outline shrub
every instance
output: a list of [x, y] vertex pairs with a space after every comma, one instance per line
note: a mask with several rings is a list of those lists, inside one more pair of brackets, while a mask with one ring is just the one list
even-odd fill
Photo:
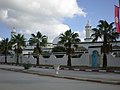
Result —
[[30, 68], [32, 65], [28, 62], [23, 64], [24, 69], [30, 69]]

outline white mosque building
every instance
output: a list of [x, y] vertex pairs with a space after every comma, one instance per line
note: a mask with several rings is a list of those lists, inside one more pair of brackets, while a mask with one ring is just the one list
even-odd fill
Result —
[[85, 36], [84, 42], [91, 42], [92, 40], [91, 36], [94, 32], [92, 29], [92, 27], [89, 22], [90, 21], [88, 21], [85, 27], [86, 37]]
[[17, 34], [16, 29], [15, 31], [15, 27], [13, 27], [13, 30], [11, 32], [11, 37]]
[[[76, 52], [77, 52], [77, 54], [81, 57], [73, 58], [72, 59], [72, 65], [91, 66], [92, 67], [101, 67], [103, 60], [102, 62], [101, 46], [103, 43], [102, 41], [96, 42], [92, 42], [91, 34], [95, 33], [92, 31], [92, 27], [89, 22], [89, 20], [85, 26], [85, 30], [86, 34], [84, 41], [85, 42], [81, 42], [78, 44], [79, 48]], [[120, 41], [116, 41], [118, 42], [111, 42], [112, 46], [112, 52], [108, 54], [108, 66], [111, 66], [120, 67]], [[51, 54], [49, 58], [45, 58], [42, 56], [40, 56], [40, 61], [41, 59], [40, 63], [42, 64], [46, 64], [49, 65], [47, 64], [53, 65], [56, 61], [61, 65], [67, 65], [67, 57], [65, 53], [63, 53], [63, 57], [61, 58], [56, 58], [55, 55]], [[31, 54], [33, 53], [33, 50], [35, 46], [31, 46], [28, 44], [27, 46], [23, 48], [23, 56], [30, 56], [30, 58], [23, 57], [23, 61], [30, 60], [30, 62], [34, 64], [36, 59], [33, 58]], [[57, 43], [59, 40], [59, 36], [55, 38], [52, 43], [48, 43], [47, 46], [42, 48], [42, 50], [47, 52], [51, 52], [51, 51], [53, 47], [58, 45]], [[12, 36], [16, 34], [15, 27], [11, 33], [11, 37]]]

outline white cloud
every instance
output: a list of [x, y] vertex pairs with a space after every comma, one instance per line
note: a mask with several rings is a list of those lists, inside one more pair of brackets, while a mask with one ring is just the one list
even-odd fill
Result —
[[69, 28], [69, 26], [62, 23], [65, 17], [71, 18], [75, 16], [73, 15], [85, 16], [86, 14], [82, 9], [78, 7], [77, 2], [76, 0], [0, 0], [0, 20], [6, 23], [10, 28], [14, 27], [20, 32], [23, 34], [27, 34], [36, 33], [38, 31], [39, 31], [43, 34], [48, 36], [49, 40], [50, 41], [51, 41], [58, 35], [66, 30], [70, 29]]
[[79, 34], [79, 39], [80, 37], [81, 42], [84, 42], [85, 34], [85, 30], [81, 30], [83, 31], [74, 31], [74, 32]]
[[83, 42], [86, 36], [85, 35], [86, 31], [85, 33], [85, 30], [84, 30], [80, 32], [80, 38], [82, 42]]
[[2, 10], [4, 9], [0, 10], [0, 20], [2, 20], [3, 18], [3, 20], [7, 18], [9, 16], [7, 15], [8, 11], [6, 10]]
[[0, 41], [2, 41], [2, 38], [0, 36]]

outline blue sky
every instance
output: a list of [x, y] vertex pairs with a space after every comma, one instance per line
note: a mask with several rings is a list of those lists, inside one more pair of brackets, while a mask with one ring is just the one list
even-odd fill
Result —
[[[97, 26], [99, 20], [101, 19], [106, 20], [109, 22], [113, 22], [114, 20], [114, 5], [118, 5], [118, 0], [77, 0], [77, 3], [80, 9], [81, 7], [86, 14], [87, 12], [86, 17], [84, 17], [81, 15], [76, 15], [73, 17], [69, 16], [69, 17], [63, 16], [62, 18], [64, 17], [64, 20], [60, 20], [58, 23], [58, 21], [54, 21], [56, 22], [61, 26], [65, 27], [66, 29], [68, 26], [73, 30], [71, 31], [76, 31], [78, 32], [79, 30], [81, 36], [82, 35], [83, 33], [84, 27], [89, 19], [91, 25], [93, 26], [91, 27], [96, 27], [96, 24]], [[30, 34], [29, 28], [27, 28], [23, 25], [26, 23], [23, 23], [22, 27], [18, 25], [11, 25], [12, 21], [11, 23], [6, 22], [1, 19], [0, 20], [0, 38], [4, 38], [9, 37], [9, 39], [11, 35], [10, 31], [11, 32], [13, 26], [16, 27], [17, 31], [18, 32], [23, 34], [28, 33], [25, 35], [27, 38], [31, 37], [27, 34]], [[9, 3], [6, 4], [5, 2], [4, 3], [3, 5], [5, 4], [6, 5], [4, 8], [4, 6], [0, 6], [0, 8], [1, 10], [6, 8], [10, 8], [10, 7]], [[48, 30], [49, 32], [49, 27], [51, 28], [51, 26], [45, 25], [39, 26], [43, 27], [43, 28], [40, 29], [44, 29], [44, 27], [42, 26], [44, 26], [48, 27], [48, 29], [45, 30]], [[8, 13], [8, 15], [13, 15], [15, 17], [19, 17], [16, 15], [13, 14], [15, 13]], [[54, 36], [60, 33], [55, 33], [55, 35], [52, 36], [50, 40], [52, 41], [53, 40], [51, 39], [56, 37]], [[45, 34], [47, 33], [43, 31], [42, 31], [41, 32]], [[52, 34], [48, 32], [48, 34], [46, 35], [48, 35]], [[3, 1], [7, 2], [7, 0], [3, 0]], [[82, 38], [84, 37], [80, 36], [80, 38]], [[24, 18], [27, 20], [30, 20], [28, 19]], [[64, 26], [61, 24], [65, 24]], [[57, 18], [60, 17], [59, 15]], [[21, 0], [22, 3], [23, 0]], [[17, 2], [15, 2], [15, 3], [19, 3]], [[13, 6], [14, 6], [14, 4], [13, 2]], [[27, 29], [26, 30], [26, 31], [23, 30]], [[1, 12], [0, 13], [2, 16]], [[53, 33], [56, 31], [52, 32]], [[2, 0], [1, 0], [0, 2], [2, 1]], [[13, 9], [13, 7], [11, 8]], [[46, 21], [45, 23], [47, 23]], [[66, 24], [67, 26], [65, 26]], [[60, 31], [59, 29], [58, 31]], [[46, 20], [46, 17], [45, 18]], [[56, 23], [55, 24], [56, 26]]]
[[97, 26], [99, 20], [101, 19], [103, 20], [107, 20], [109, 22], [113, 22], [114, 20], [114, 5], [118, 5], [118, 0], [77, 0], [79, 7], [85, 8], [84, 9], [84, 10], [87, 14], [85, 18], [81, 17], [76, 16], [78, 17], [76, 17], [71, 19], [67, 18], [67, 20], [63, 23], [67, 23], [72, 29], [72, 30], [76, 30], [74, 29], [80, 30], [80, 31], [84, 29], [84, 27], [86, 24], [88, 20], [89, 20], [92, 26], [92, 27], [96, 27], [96, 24]]

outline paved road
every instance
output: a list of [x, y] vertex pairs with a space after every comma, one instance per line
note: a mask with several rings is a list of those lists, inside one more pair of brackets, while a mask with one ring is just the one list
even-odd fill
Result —
[[15, 72], [0, 70], [0, 90], [118, 90], [120, 89], [120, 85], [115, 85], [107, 84], [97, 83], [82, 81], [70, 80], [66, 79], [56, 78], [44, 76], [40, 76], [36, 75], [28, 74], [23, 73]]
[[[120, 74], [104, 72], [103, 73], [101, 72], [90, 72], [78, 71], [64, 70], [59, 70], [59, 74], [57, 75], [55, 75], [55, 70], [53, 69], [49, 69], [35, 68], [29, 68], [31, 69], [27, 71], [31, 73], [32, 73], [36, 72], [35, 73], [46, 75], [50, 75], [60, 77], [65, 77], [77, 79], [82, 80], [91, 81], [100, 82], [107, 83], [118, 84], [118, 82], [120, 86]], [[24, 68], [19, 66], [15, 66], [5, 65], [0, 65], [0, 68], [12, 69], [15, 70], [13, 69], [19, 70], [23, 70]]]

